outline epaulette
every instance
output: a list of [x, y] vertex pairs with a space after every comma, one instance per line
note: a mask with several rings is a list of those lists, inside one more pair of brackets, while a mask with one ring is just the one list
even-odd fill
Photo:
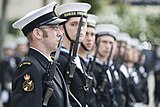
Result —
[[31, 62], [25, 61], [23, 62], [18, 66], [21, 67], [25, 65], [31, 65]]

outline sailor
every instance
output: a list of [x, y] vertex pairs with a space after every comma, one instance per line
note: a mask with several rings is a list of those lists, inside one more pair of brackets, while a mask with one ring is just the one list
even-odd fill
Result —
[[118, 35], [119, 30], [120, 29], [116, 26], [112, 24], [98, 24], [96, 27], [96, 41], [100, 40], [100, 47], [98, 51], [97, 57], [96, 64], [94, 71], [94, 74], [96, 78], [98, 91], [97, 96], [98, 96], [97, 107], [112, 107], [113, 103], [112, 102], [117, 100], [112, 99], [113, 97], [112, 84], [113, 82], [110, 70], [109, 71], [109, 67], [112, 61], [110, 60], [111, 58], [114, 45], [116, 38], [117, 33]]
[[[70, 96], [70, 100], [72, 107], [86, 107], [86, 91], [85, 87], [86, 83], [86, 72], [82, 63], [79, 57], [78, 56], [77, 51], [81, 42], [82, 42], [86, 34], [87, 26], [87, 13], [90, 8], [91, 8], [90, 4], [84, 3], [69, 3], [67, 4], [63, 4], [58, 6], [56, 10], [57, 10], [57, 14], [58, 14], [60, 18], [66, 19], [67, 21], [63, 23], [64, 24], [60, 26], [61, 28], [62, 33], [64, 34], [63, 47], [62, 47], [58, 62], [59, 62], [59, 67], [64, 77], [68, 87], [68, 91]], [[53, 52], [51, 56], [55, 56]], [[79, 36], [79, 37], [77, 40], [76, 38]]]
[[[51, 77], [47, 79], [52, 79], [49, 81], [44, 81], [45, 77], [46, 77], [51, 74], [52, 70], [50, 68], [52, 65], [53, 61], [50, 56], [51, 52], [55, 51], [57, 47], [60, 37], [62, 33], [59, 28], [59, 24], [64, 22], [66, 20], [58, 18], [55, 13], [56, 3], [57, 2], [53, 2], [43, 7], [36, 10], [34, 10], [30, 12], [20, 19], [13, 24], [13, 28], [22, 30], [23, 34], [28, 38], [29, 44], [29, 50], [27, 55], [24, 60], [20, 63], [17, 69], [13, 79], [12, 98], [12, 106], [15, 107], [40, 107], [44, 106], [49, 107], [69, 107], [69, 102], [66, 88], [65, 83], [58, 68], [56, 66], [55, 74]], [[52, 91], [48, 92], [48, 90], [49, 89]], [[52, 93], [50, 94], [47, 93]]]
[[[88, 74], [86, 82], [86, 88], [88, 88], [87, 97], [87, 105], [90, 107], [96, 107], [96, 80], [93, 76], [93, 70], [91, 69], [94, 69], [94, 65], [95, 61], [92, 59], [94, 59], [93, 57], [97, 58], [95, 57], [97, 56], [93, 56], [89, 55], [89, 52], [92, 51], [95, 46], [95, 36], [96, 32], [95, 29], [97, 20], [98, 22], [98, 17], [92, 14], [88, 14], [87, 21], [87, 30], [86, 35], [79, 49], [78, 53], [82, 62], [83, 62], [86, 67], [87, 71], [87, 76]], [[95, 55], [95, 52], [94, 53]]]

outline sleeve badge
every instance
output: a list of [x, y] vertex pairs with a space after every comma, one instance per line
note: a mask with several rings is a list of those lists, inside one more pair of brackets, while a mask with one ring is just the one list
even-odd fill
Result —
[[33, 90], [34, 88], [34, 84], [33, 80], [30, 80], [30, 75], [26, 74], [24, 76], [24, 80], [26, 81], [23, 82], [23, 86], [22, 86], [24, 91], [29, 92]]

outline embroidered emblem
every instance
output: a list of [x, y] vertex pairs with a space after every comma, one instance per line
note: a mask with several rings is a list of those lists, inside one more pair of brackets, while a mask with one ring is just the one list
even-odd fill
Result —
[[21, 67], [24, 65], [31, 65], [31, 63], [29, 62], [23, 62], [18, 66]]
[[25, 82], [24, 80], [23, 85], [23, 90], [29, 92], [33, 90], [34, 89], [34, 85], [33, 80], [30, 80], [30, 75], [26, 74], [24, 77]]

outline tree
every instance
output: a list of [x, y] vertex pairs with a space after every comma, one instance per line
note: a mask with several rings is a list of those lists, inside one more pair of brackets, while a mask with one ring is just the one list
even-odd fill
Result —
[[106, 3], [105, 0], [77, 0], [80, 2], [89, 3], [91, 5], [91, 9], [89, 11], [90, 14], [97, 14], [103, 7], [103, 5], [104, 7]]
[[7, 8], [8, 0], [3, 0], [2, 3], [2, 11], [1, 24], [0, 38], [0, 59], [2, 59], [2, 48], [4, 37], [7, 33], [7, 28], [6, 15]]

